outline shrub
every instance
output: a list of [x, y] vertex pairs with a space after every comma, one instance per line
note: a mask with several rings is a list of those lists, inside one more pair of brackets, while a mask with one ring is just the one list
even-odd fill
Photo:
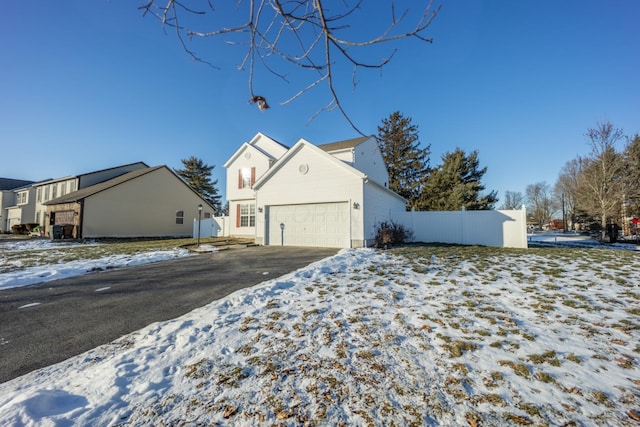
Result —
[[376, 234], [374, 240], [374, 247], [379, 248], [386, 248], [395, 245], [404, 243], [412, 238], [412, 232], [403, 226], [392, 221], [383, 221], [376, 226]]

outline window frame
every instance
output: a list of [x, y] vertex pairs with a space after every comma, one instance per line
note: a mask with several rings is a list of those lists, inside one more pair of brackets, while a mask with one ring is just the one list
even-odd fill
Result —
[[255, 227], [256, 217], [256, 212], [255, 203], [248, 203], [244, 204], [238, 204], [238, 228], [244, 228]]

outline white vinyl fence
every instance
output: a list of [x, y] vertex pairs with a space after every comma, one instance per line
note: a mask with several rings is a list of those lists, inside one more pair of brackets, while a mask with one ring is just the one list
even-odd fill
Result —
[[446, 211], [396, 212], [391, 213], [391, 220], [414, 232], [412, 241], [427, 243], [443, 243], [520, 248], [527, 248], [526, 210], [524, 204], [520, 210]]
[[[200, 238], [209, 237], [226, 237], [230, 235], [230, 227], [228, 215], [223, 217], [217, 217], [205, 219], [202, 219], [200, 223]], [[194, 218], [193, 227], [193, 236], [195, 239], [198, 235], [198, 220]]]

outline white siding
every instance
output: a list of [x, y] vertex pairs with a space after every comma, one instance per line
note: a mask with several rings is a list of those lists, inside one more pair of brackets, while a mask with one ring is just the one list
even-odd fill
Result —
[[265, 135], [259, 133], [251, 140], [250, 144], [255, 146], [266, 153], [267, 153], [275, 159], [279, 158], [287, 152], [287, 148], [276, 142], [271, 139]]
[[[284, 164], [259, 188], [257, 196], [257, 227], [256, 234], [258, 243], [264, 243], [266, 237], [265, 216], [266, 206], [333, 203], [331, 202], [347, 202], [351, 211], [351, 222], [349, 226], [353, 233], [357, 233], [357, 230], [362, 230], [362, 209], [354, 210], [352, 206], [354, 202], [361, 206], [363, 202], [362, 198], [363, 184], [362, 179], [342, 165], [307, 146], [302, 146], [298, 152]], [[360, 237], [352, 233], [352, 238], [362, 238], [359, 231]]]
[[330, 153], [330, 154], [340, 160], [352, 166], [354, 165], [354, 155], [351, 148], [350, 150], [334, 151]]
[[[249, 199], [245, 200], [229, 201], [229, 215], [230, 221], [229, 225], [230, 235], [234, 236], [243, 237], [247, 237], [254, 238], [256, 235], [256, 226], [239, 226], [238, 221], [238, 210], [240, 205], [245, 204], [256, 204], [255, 199]], [[257, 206], [255, 219], [257, 223], [259, 217], [257, 211]]]
[[227, 170], [226, 179], [226, 196], [229, 201], [254, 199], [254, 192], [252, 188], [239, 188], [239, 171], [244, 168], [250, 169], [255, 166], [255, 178], [256, 180], [269, 169], [271, 164], [269, 159], [265, 154], [250, 146], [246, 146], [231, 163], [226, 165]]
[[378, 186], [370, 182], [365, 185], [364, 192], [364, 238], [366, 241], [361, 245], [366, 246], [372, 245], [378, 225], [382, 222], [391, 220], [393, 212], [406, 212], [406, 202], [397, 196]]
[[355, 160], [353, 166], [368, 176], [372, 180], [384, 187], [387, 187], [389, 179], [388, 174], [384, 160], [380, 152], [376, 139], [372, 137], [355, 147], [355, 151], [354, 156]]

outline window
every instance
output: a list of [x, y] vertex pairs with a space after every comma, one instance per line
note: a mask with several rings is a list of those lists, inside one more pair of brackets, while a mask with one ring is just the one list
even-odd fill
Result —
[[42, 189], [43, 188], [39, 187], [37, 189], [37, 201], [39, 204], [42, 200], [41, 195], [42, 197]]
[[247, 188], [251, 188], [251, 187], [255, 182], [255, 166], [250, 168], [243, 168], [239, 170], [239, 182], [238, 180], [239, 189]]
[[70, 186], [69, 191], [71, 192], [76, 191], [76, 182], [75, 180], [70, 182]]
[[55, 199], [57, 196], [57, 190], [58, 186], [57, 183], [52, 185], [52, 199]]
[[184, 211], [180, 210], [181, 211], [176, 211], [176, 224], [184, 224]]
[[45, 191], [44, 200], [45, 202], [49, 200], [50, 189], [49, 186], [47, 186], [45, 187]]
[[59, 195], [64, 196], [66, 194], [66, 190], [67, 184], [68, 183], [64, 182], [62, 183], [61, 184], [61, 194]]
[[255, 204], [240, 204], [237, 208], [237, 227], [255, 227]]

